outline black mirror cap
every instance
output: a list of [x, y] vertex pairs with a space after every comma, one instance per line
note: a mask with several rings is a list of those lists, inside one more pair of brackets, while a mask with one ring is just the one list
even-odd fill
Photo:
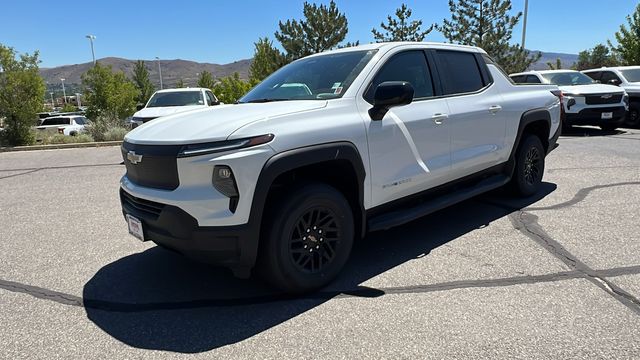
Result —
[[622, 83], [620, 81], [615, 79], [611, 79], [609, 82], [609, 84], [617, 86], [618, 86]]
[[144, 108], [145, 106], [145, 104], [138, 104], [136, 107], [137, 111], [138, 111]]
[[375, 91], [374, 98], [374, 106], [369, 111], [372, 120], [382, 120], [387, 111], [392, 107], [407, 105], [412, 102], [414, 95], [414, 88], [409, 82], [399, 81], [390, 81], [388, 82], [384, 82], [378, 85]]

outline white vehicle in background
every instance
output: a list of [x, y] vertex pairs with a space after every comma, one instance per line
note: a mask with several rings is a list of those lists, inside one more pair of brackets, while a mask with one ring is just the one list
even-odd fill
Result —
[[71, 115], [67, 116], [55, 116], [46, 118], [41, 121], [40, 125], [36, 127], [36, 130], [45, 132], [62, 134], [68, 136], [74, 136], [84, 132], [87, 124], [87, 120], [84, 116], [76, 115]]
[[605, 67], [597, 69], [584, 70], [582, 73], [586, 74], [597, 82], [602, 84], [606, 84], [618, 86], [624, 89], [629, 96], [630, 101], [628, 114], [626, 120], [626, 126], [636, 127], [640, 125], [640, 66], [624, 66], [622, 67]]
[[177, 89], [168, 89], [160, 90], [154, 93], [144, 107], [140, 107], [130, 120], [131, 127], [134, 128], [159, 117], [166, 116], [188, 111], [205, 108], [210, 106], [219, 105], [220, 103], [214, 94], [209, 89], [203, 88], [179, 88]]
[[629, 98], [623, 89], [612, 85], [598, 84], [594, 80], [578, 71], [570, 70], [549, 70], [545, 71], [532, 71], [510, 75], [511, 79], [518, 84], [556, 84], [562, 92], [564, 108], [563, 126], [567, 128], [573, 125], [592, 125], [599, 126], [604, 130], [614, 130], [623, 124], [629, 107]]

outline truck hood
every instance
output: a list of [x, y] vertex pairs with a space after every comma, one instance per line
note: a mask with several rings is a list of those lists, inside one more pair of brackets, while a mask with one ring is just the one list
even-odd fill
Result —
[[559, 89], [566, 93], [571, 94], [578, 94], [582, 95], [591, 94], [616, 93], [621, 93], [625, 90], [617, 86], [602, 84], [592, 84], [590, 85], [562, 86], [559, 86]]
[[162, 107], [158, 107], [144, 108], [135, 113], [132, 117], [150, 118], [154, 118], [171, 115], [183, 112], [199, 109], [208, 107], [204, 105], [190, 105], [188, 106], [182, 106]]
[[226, 105], [221, 105], [160, 118], [138, 127], [127, 134], [125, 141], [137, 144], [161, 144], [165, 145], [209, 142], [225, 140], [236, 130], [253, 122], [322, 108], [327, 105], [327, 100], [301, 100], [299, 101], [285, 101], [266, 103], [257, 103]]
[[640, 83], [636, 83], [631, 83], [628, 85], [624, 86], [625, 91], [627, 91], [627, 93], [640, 94]]

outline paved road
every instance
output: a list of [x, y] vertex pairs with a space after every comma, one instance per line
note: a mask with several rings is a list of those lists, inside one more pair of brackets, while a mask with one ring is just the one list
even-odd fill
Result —
[[228, 271], [195, 264], [129, 236], [121, 215], [117, 194], [119, 177], [124, 173], [117, 148], [79, 149], [0, 154], [0, 358], [150, 358], [186, 356], [208, 358], [471, 358], [484, 357], [555, 358], [640, 358], [640, 130], [608, 134], [589, 128], [560, 138], [560, 147], [549, 156], [543, 192], [528, 201], [513, 201], [500, 192], [485, 195], [394, 230], [375, 233], [358, 243], [348, 267], [337, 281], [322, 292], [302, 299], [288, 299], [273, 293], [256, 280], [235, 280]]

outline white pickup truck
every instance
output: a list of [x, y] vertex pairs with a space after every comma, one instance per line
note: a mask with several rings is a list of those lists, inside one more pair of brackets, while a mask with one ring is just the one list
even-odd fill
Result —
[[[195, 259], [231, 268], [238, 277], [248, 276], [253, 267], [272, 284], [290, 293], [319, 289], [334, 279], [347, 261], [355, 238], [363, 238], [367, 232], [390, 229], [500, 186], [509, 186], [518, 196], [530, 196], [538, 191], [543, 176], [546, 155], [555, 147], [560, 131], [560, 101], [558, 88], [551, 85], [515, 86], [482, 49], [448, 44], [401, 42], [364, 45], [321, 53], [297, 60], [275, 72], [233, 105], [225, 105], [164, 117], [130, 132], [121, 147], [127, 173], [121, 178], [121, 205], [131, 234], [144, 241], [151, 241]], [[283, 91], [304, 84], [309, 91]]]
[[175, 89], [167, 89], [156, 91], [144, 106], [140, 106], [137, 111], [130, 120], [131, 127], [134, 128], [159, 117], [170, 115], [193, 110], [201, 109], [221, 104], [211, 90], [204, 88], [177, 88]]
[[599, 84], [589, 77], [575, 70], [546, 70], [544, 71], [532, 71], [510, 75], [514, 82], [521, 84], [550, 84], [557, 85], [562, 92], [564, 117], [563, 122], [565, 129], [575, 125], [592, 125], [599, 126], [604, 130], [611, 131], [621, 126], [625, 119], [629, 106], [629, 98], [624, 89], [608, 84]]
[[626, 120], [626, 125], [630, 127], [636, 127], [640, 126], [640, 66], [623, 66], [619, 67], [606, 67], [595, 69], [585, 70], [581, 72], [590, 77], [599, 83], [617, 86], [623, 89], [629, 97], [629, 111]]

